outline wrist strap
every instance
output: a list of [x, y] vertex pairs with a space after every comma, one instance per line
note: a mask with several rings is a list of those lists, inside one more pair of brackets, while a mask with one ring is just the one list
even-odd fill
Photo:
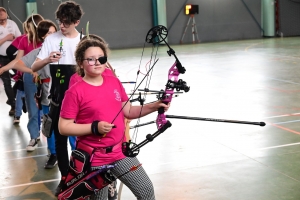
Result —
[[98, 127], [98, 123], [101, 121], [96, 120], [92, 122], [91, 126], [91, 130], [94, 135], [100, 136], [103, 135], [99, 132]]

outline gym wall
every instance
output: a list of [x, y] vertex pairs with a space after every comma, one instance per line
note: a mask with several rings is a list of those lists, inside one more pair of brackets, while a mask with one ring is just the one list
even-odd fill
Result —
[[[167, 27], [169, 30], [168, 42], [171, 44], [179, 44], [188, 21], [189, 17], [184, 14], [184, 6], [186, 3], [199, 5], [199, 14], [195, 15], [195, 20], [198, 32], [200, 42], [206, 42], [262, 38], [260, 25], [261, 19], [261, 0], [193, 0], [189, 1], [183, 0], [166, 0]], [[106, 0], [76, 0], [81, 5], [85, 13], [78, 28], [79, 31], [86, 26], [88, 20], [90, 23], [90, 33], [97, 34], [103, 37], [109, 44], [112, 49], [139, 47], [144, 46], [145, 37], [149, 29], [153, 27], [152, 6], [151, 1], [141, 0], [124, 0], [120, 1]], [[38, 13], [42, 15], [43, 17], [54, 21], [56, 9], [61, 2], [57, 0], [37, 0]], [[26, 18], [26, 0], [9, 0], [9, 9], [23, 22]], [[183, 41], [185, 43], [192, 43], [191, 22]], [[10, 17], [18, 24], [21, 30], [21, 23], [9, 12]], [[1, 0], [2, 6], [8, 9], [8, 1]]]

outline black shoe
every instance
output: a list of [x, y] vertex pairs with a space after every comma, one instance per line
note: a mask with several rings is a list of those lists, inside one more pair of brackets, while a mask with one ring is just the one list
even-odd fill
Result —
[[43, 167], [46, 169], [50, 169], [54, 168], [57, 164], [57, 156], [54, 154], [50, 154], [48, 161], [47, 161], [45, 166]]
[[15, 106], [15, 100], [14, 98], [13, 102], [11, 102], [8, 100], [7, 99], [6, 104], [11, 106]]
[[55, 196], [57, 197], [60, 193], [62, 189], [64, 182], [64, 180], [62, 179], [57, 187], [55, 191]]
[[14, 116], [15, 114], [15, 108], [13, 107], [11, 107], [11, 110], [9, 112], [9, 116]]

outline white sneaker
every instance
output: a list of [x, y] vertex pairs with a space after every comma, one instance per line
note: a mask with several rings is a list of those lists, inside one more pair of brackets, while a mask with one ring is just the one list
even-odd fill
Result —
[[35, 150], [38, 144], [37, 141], [37, 139], [31, 139], [27, 147], [26, 148], [27, 151], [30, 152]]

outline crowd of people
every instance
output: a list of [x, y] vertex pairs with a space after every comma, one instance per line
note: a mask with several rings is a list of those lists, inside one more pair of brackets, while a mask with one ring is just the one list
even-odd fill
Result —
[[[94, 151], [90, 165], [92, 170], [98, 169], [105, 165], [112, 164], [116, 166], [110, 171], [125, 184], [139, 200], [155, 200], [154, 188], [150, 179], [144, 169], [140, 167], [134, 171], [126, 173], [132, 166], [140, 166], [138, 159], [124, 156], [121, 146], [126, 139], [126, 121], [147, 115], [162, 107], [167, 111], [170, 106], [158, 101], [140, 106], [131, 106], [123, 86], [112, 70], [108, 61], [108, 45], [104, 39], [96, 35], [87, 35], [83, 37], [76, 29], [84, 13], [80, 5], [73, 1], [67, 1], [60, 4], [55, 13], [56, 21], [59, 27], [58, 31], [54, 22], [44, 19], [40, 14], [31, 14], [23, 24], [23, 36], [14, 21], [8, 19], [7, 11], [0, 6], [0, 28], [3, 33], [0, 37], [0, 76], [4, 84], [5, 92], [8, 98], [7, 103], [11, 108], [8, 115], [14, 116], [14, 124], [18, 124], [23, 111], [28, 112], [28, 121], [27, 126], [31, 139], [26, 147], [27, 151], [34, 151], [38, 144], [40, 136], [41, 118], [41, 113], [51, 116], [52, 122], [50, 128], [50, 134], [47, 139], [49, 152], [49, 159], [45, 165], [45, 169], [51, 169], [57, 165], [61, 174], [61, 180], [53, 194], [57, 196], [62, 192], [69, 169], [68, 140], [73, 151], [79, 143], [92, 147]], [[116, 191], [114, 182], [93, 195], [90, 199], [116, 199], [116, 194], [108, 191]], [[10, 69], [16, 70], [15, 80], [16, 90], [12, 88]], [[122, 108], [122, 112], [118, 114]]]

